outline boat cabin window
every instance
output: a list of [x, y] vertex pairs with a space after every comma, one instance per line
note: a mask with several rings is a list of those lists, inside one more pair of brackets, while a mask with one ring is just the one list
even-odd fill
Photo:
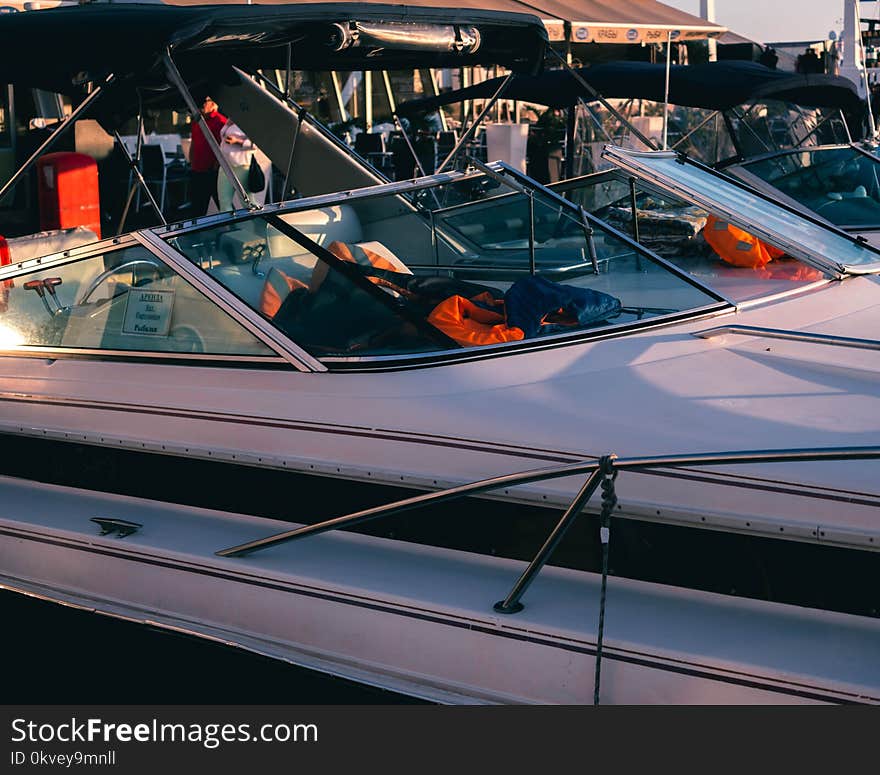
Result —
[[539, 189], [523, 190], [493, 176], [474, 174], [405, 194], [392, 184], [371, 195], [341, 198], [334, 203], [273, 215], [262, 215], [170, 237], [170, 243], [316, 357], [330, 358], [414, 354], [492, 345], [506, 345], [555, 335], [578, 334], [718, 305], [721, 299], [611, 231]]
[[273, 352], [205, 297], [167, 265], [141, 245], [111, 251], [0, 280], [0, 350], [39, 347], [159, 353], [199, 353], [228, 355], [275, 356]]
[[849, 146], [781, 154], [744, 164], [740, 168], [770, 184], [783, 193], [834, 224], [847, 227], [876, 226], [880, 219], [880, 159]]

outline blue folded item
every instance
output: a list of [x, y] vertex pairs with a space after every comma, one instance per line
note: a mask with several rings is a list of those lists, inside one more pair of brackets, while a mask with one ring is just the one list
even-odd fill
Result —
[[[608, 294], [590, 289], [555, 283], [539, 276], [530, 276], [517, 280], [504, 295], [507, 324], [522, 329], [526, 338], [580, 328], [618, 316], [621, 311], [621, 300]], [[553, 318], [557, 318], [561, 316], [569, 319], [567, 323], [552, 322]]]

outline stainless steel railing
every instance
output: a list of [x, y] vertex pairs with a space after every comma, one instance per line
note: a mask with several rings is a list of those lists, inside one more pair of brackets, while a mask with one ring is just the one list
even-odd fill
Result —
[[[585, 475], [589, 477], [581, 491], [568, 508], [554, 531], [558, 530], [575, 504], [585, 505], [601, 483], [595, 478], [600, 469], [601, 461], [597, 459], [520, 472], [482, 480], [435, 492], [427, 493], [272, 535], [218, 551], [216, 555], [226, 557], [241, 557], [275, 545], [338, 529], [350, 527], [387, 516], [505, 488], [572, 476]], [[763, 450], [752, 450], [682, 455], [670, 455], [613, 459], [613, 469], [617, 471], [635, 471], [660, 468], [677, 468], [696, 465], [725, 465], [788, 462], [812, 462], [869, 459], [880, 459], [880, 446], [848, 447]], [[588, 497], [581, 497], [589, 487]], [[581, 508], [569, 516], [574, 518]]]
[[694, 336], [707, 339], [729, 334], [786, 340], [870, 350], [880, 350], [880, 340], [863, 339], [799, 331], [733, 324], [717, 327], [693, 333]]
[[586, 473], [587, 479], [533, 559], [517, 580], [504, 600], [495, 603], [494, 610], [502, 614], [515, 614], [523, 609], [521, 598], [547, 562], [570, 526], [600, 486], [603, 492], [599, 518], [602, 549], [601, 579], [594, 674], [593, 703], [599, 705], [607, 583], [611, 517], [617, 501], [613, 483], [619, 471], [642, 471], [659, 468], [666, 469], [697, 465], [721, 465], [790, 462], [822, 462], [867, 459], [880, 459], [880, 446], [838, 448], [743, 451], [617, 459], [613, 454], [594, 460], [529, 471], [483, 480], [433, 493], [429, 493], [284, 532], [219, 551], [217, 555], [227, 557], [239, 557], [279, 544], [397, 514], [427, 505], [433, 505], [503, 488]]

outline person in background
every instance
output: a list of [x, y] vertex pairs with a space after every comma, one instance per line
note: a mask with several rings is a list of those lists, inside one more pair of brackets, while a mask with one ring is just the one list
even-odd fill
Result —
[[797, 63], [797, 72], [806, 74], [815, 73], [820, 73], [824, 72], [824, 68], [822, 62], [816, 53], [811, 47], [807, 47], [804, 53], [798, 56]]
[[[190, 197], [192, 218], [206, 214], [211, 198], [219, 205], [217, 190], [217, 172], [219, 164], [203, 133], [199, 122], [194, 122], [192, 127], [190, 153]], [[211, 97], [206, 95], [202, 101], [201, 113], [216, 141], [220, 144], [220, 132], [227, 122], [227, 118], [219, 112], [218, 107]]]
[[769, 68], [776, 69], [778, 61], [778, 56], [775, 51], [775, 49], [767, 45], [763, 50], [759, 58], [759, 62]]
[[[236, 176], [255, 204], [261, 205], [265, 203], [266, 193], [272, 163], [233, 121], [226, 121], [220, 133], [220, 150], [229, 162]], [[241, 208], [245, 206], [222, 168], [216, 175], [219, 209], [222, 212]], [[250, 191], [248, 184], [251, 158], [255, 158], [264, 175], [264, 187], [258, 191]]]

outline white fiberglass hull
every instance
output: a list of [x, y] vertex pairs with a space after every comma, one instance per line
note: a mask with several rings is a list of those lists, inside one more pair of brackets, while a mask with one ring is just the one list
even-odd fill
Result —
[[[599, 584], [597, 575], [547, 566], [525, 596], [525, 611], [507, 616], [494, 613], [493, 602], [504, 597], [525, 565], [520, 562], [348, 533], [333, 533], [275, 547], [244, 559], [219, 558], [216, 550], [290, 526], [275, 521], [1, 478], [0, 559], [2, 586], [114, 615], [193, 633], [342, 677], [444, 703], [591, 703], [594, 683]], [[747, 703], [880, 702], [880, 623], [876, 619], [723, 596], [612, 577], [609, 582], [601, 676], [601, 703]], [[142, 523], [142, 529], [124, 538], [100, 537], [91, 516], [113, 517]]]

